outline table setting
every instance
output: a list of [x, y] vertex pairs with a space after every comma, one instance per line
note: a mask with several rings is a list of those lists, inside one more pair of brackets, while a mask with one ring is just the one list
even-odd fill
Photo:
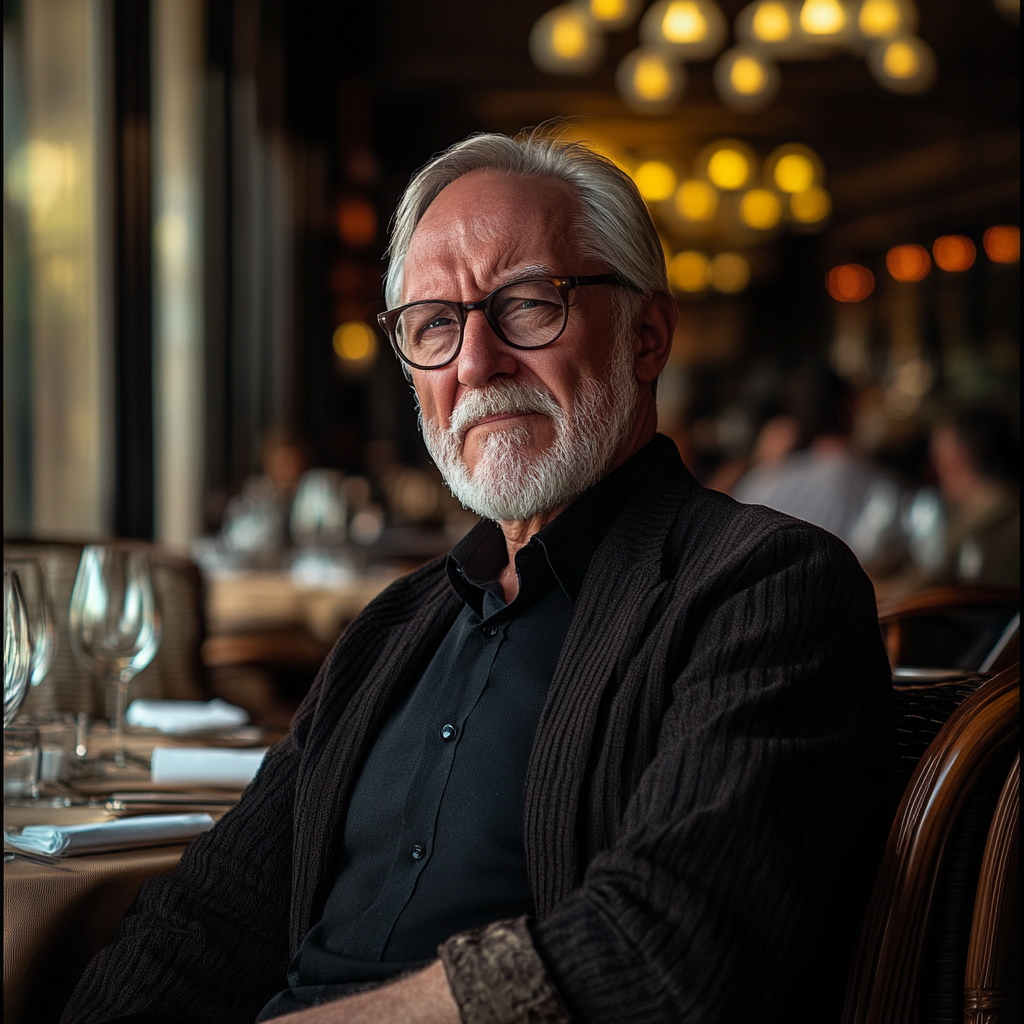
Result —
[[[130, 700], [132, 679], [152, 661], [162, 641], [161, 612], [146, 551], [128, 546], [90, 545], [83, 547], [69, 607], [67, 636], [57, 637], [43, 573], [31, 558], [5, 559], [4, 824], [5, 1018], [15, 1022], [54, 1019], [89, 958], [108, 941], [143, 881], [173, 871], [189, 842], [206, 831], [235, 804], [258, 769], [268, 748], [286, 732], [253, 725], [246, 711], [223, 700]], [[20, 713], [27, 695], [43, 682], [60, 642], [68, 642], [75, 658], [107, 691], [108, 722], [84, 712]], [[40, 1010], [48, 1000], [53, 1003], [53, 1014]]]

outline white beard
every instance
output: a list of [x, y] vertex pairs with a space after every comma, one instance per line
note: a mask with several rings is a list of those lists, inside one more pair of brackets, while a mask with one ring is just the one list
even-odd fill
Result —
[[[584, 378], [577, 389], [570, 413], [561, 408], [549, 390], [503, 378], [486, 388], [467, 391], [454, 410], [448, 430], [420, 417], [425, 444], [454, 496], [467, 508], [488, 519], [499, 521], [524, 521], [566, 506], [603, 477], [626, 442], [633, 427], [639, 387], [634, 374], [632, 345], [622, 338], [612, 352], [605, 381]], [[524, 426], [491, 429], [482, 443], [479, 459], [473, 471], [465, 464], [463, 446], [467, 430], [486, 416], [533, 411], [552, 419], [556, 440], [541, 454], [530, 454], [530, 434]]]

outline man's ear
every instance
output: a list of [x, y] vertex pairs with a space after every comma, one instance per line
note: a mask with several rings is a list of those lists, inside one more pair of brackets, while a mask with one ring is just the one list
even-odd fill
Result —
[[636, 330], [634, 365], [637, 380], [643, 384], [653, 384], [668, 360], [678, 316], [678, 308], [674, 299], [665, 291], [657, 291], [647, 299], [641, 311], [640, 320]]

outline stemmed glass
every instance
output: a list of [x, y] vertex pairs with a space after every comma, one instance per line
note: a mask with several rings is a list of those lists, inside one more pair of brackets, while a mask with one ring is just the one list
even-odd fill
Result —
[[47, 675], [55, 657], [57, 641], [54, 616], [41, 566], [37, 559], [29, 557], [17, 557], [4, 559], [5, 567], [17, 573], [26, 606], [31, 637], [32, 651], [31, 686], [38, 686]]
[[148, 556], [144, 551], [101, 545], [89, 545], [83, 549], [69, 607], [69, 633], [74, 653], [90, 670], [105, 677], [108, 687], [116, 692], [113, 764], [119, 768], [127, 767], [130, 760], [148, 767], [148, 762], [126, 750], [124, 743], [124, 727], [128, 688], [132, 678], [153, 660], [161, 640], [161, 623], [155, 600]]
[[32, 640], [26, 605], [17, 573], [4, 568], [4, 596], [5, 600], [4, 623], [4, 712], [3, 723], [5, 730], [17, 713], [24, 699], [32, 673]]

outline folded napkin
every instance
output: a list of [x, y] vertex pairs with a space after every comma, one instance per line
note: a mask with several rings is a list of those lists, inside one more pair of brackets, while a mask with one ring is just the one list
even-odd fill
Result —
[[204, 813], [138, 816], [103, 822], [61, 826], [45, 825], [29, 825], [18, 834], [3, 833], [5, 843], [16, 848], [56, 856], [68, 856], [115, 851], [187, 841], [192, 839], [213, 827], [213, 818]]
[[245, 725], [250, 720], [246, 711], [217, 698], [208, 702], [176, 700], [136, 700], [127, 708], [126, 719], [128, 724], [140, 727], [156, 729], [164, 733], [180, 735]]
[[254, 777], [268, 748], [249, 750], [202, 748], [171, 748], [158, 746], [153, 751], [151, 763], [151, 775], [154, 784], [200, 784], [243, 789]]

